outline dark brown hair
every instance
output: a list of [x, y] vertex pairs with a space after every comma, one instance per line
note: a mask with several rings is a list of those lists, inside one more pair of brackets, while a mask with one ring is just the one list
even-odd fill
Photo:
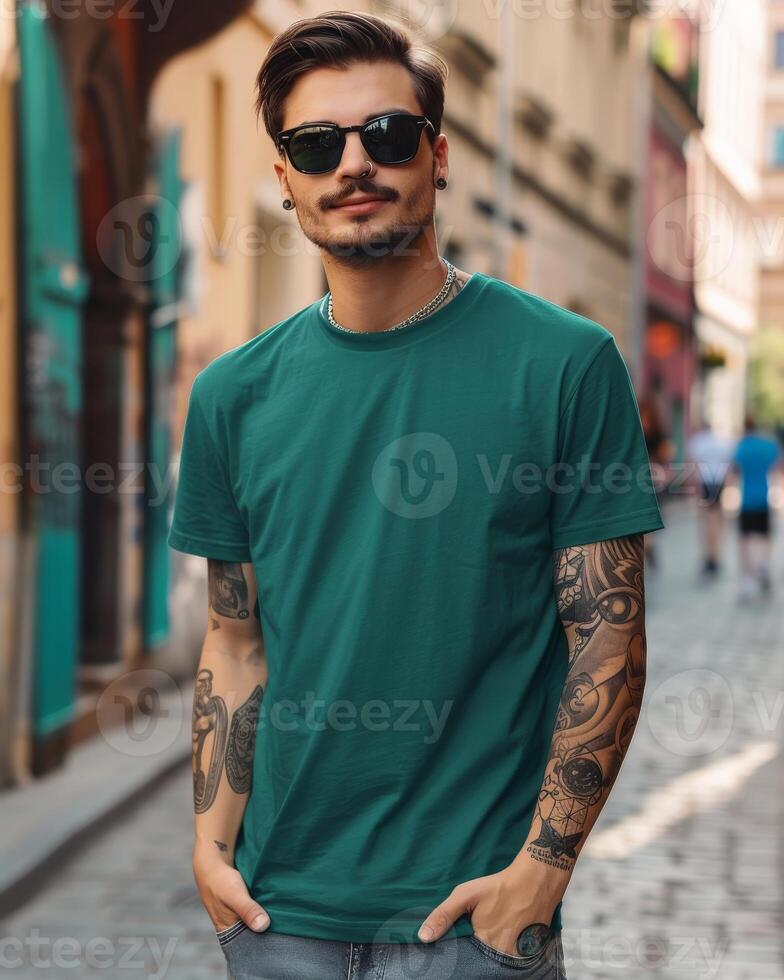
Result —
[[391, 61], [403, 64], [412, 75], [416, 94], [423, 111], [435, 128], [435, 133], [428, 131], [431, 142], [440, 131], [443, 113], [447, 65], [434, 51], [417, 42], [412, 33], [404, 25], [368, 13], [334, 10], [314, 17], [297, 20], [275, 37], [256, 79], [257, 98], [255, 103], [256, 119], [262, 114], [266, 130], [274, 142], [283, 127], [284, 103], [296, 80], [307, 72], [320, 67], [345, 67], [360, 61]]

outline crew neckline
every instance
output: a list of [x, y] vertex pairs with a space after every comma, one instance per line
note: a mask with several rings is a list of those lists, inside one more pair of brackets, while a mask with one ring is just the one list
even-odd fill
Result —
[[386, 330], [373, 332], [359, 331], [347, 331], [334, 327], [329, 321], [327, 311], [328, 291], [315, 304], [317, 321], [322, 333], [330, 340], [342, 346], [359, 350], [377, 350], [403, 346], [423, 340], [433, 335], [439, 327], [449, 323], [451, 319], [462, 316], [473, 306], [483, 287], [491, 279], [486, 274], [474, 271], [456, 296], [425, 318], [393, 331]]

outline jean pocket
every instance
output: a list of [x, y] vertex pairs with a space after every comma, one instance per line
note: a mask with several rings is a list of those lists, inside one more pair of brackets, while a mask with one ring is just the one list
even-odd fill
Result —
[[216, 936], [221, 946], [225, 946], [245, 930], [249, 928], [243, 920], [239, 920], [223, 930], [216, 931]]
[[537, 980], [558, 980], [559, 973], [556, 943], [556, 934], [545, 925], [537, 931], [536, 942], [529, 942], [530, 952], [524, 955], [508, 953], [497, 949], [474, 935], [470, 937], [475, 947], [487, 958], [518, 971], [525, 977]]
[[478, 950], [486, 956], [496, 962], [499, 962], [505, 965], [522, 969], [529, 965], [531, 961], [529, 957], [524, 957], [507, 953], [497, 949], [486, 943], [474, 935], [470, 939]]

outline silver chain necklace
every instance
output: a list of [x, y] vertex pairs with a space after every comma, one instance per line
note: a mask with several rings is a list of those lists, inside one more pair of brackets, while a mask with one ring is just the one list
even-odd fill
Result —
[[[429, 315], [444, 300], [456, 278], [456, 269], [448, 260], [444, 259], [447, 269], [447, 275], [444, 283], [438, 293], [424, 306], [401, 322], [387, 328], [379, 332], [385, 332], [398, 330]], [[342, 326], [334, 319], [333, 310], [332, 293], [328, 292], [328, 300], [327, 313], [330, 324], [334, 327], [345, 332], [355, 334], [359, 332]]]

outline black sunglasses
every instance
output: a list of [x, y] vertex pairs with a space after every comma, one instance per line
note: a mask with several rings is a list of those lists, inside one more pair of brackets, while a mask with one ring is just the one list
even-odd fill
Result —
[[363, 124], [342, 127], [330, 122], [320, 122], [305, 124], [279, 133], [277, 139], [279, 147], [285, 150], [294, 168], [304, 174], [321, 174], [335, 170], [339, 165], [345, 146], [347, 132], [358, 132], [363, 146], [371, 158], [380, 164], [393, 165], [409, 162], [417, 153], [423, 128], [430, 127], [435, 134], [435, 128], [428, 118], [407, 113], [389, 113], [374, 118]]

